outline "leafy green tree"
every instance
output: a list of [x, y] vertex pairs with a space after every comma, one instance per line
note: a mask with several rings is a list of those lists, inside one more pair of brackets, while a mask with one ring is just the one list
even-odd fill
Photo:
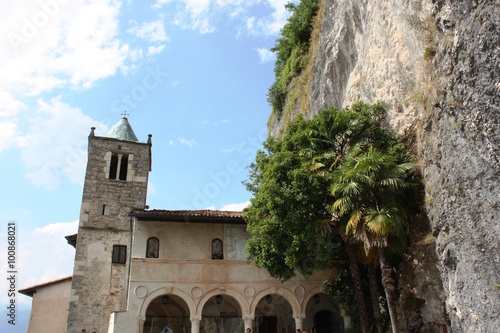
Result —
[[247, 188], [254, 193], [250, 206], [245, 213], [248, 229], [252, 236], [247, 244], [249, 258], [258, 266], [267, 269], [272, 276], [284, 280], [294, 277], [296, 270], [309, 276], [315, 268], [327, 266], [331, 259], [331, 251], [336, 245], [332, 237], [321, 237], [322, 230], [329, 227], [325, 221], [329, 222], [332, 216], [324, 199], [330, 197], [329, 184], [326, 178], [316, 174], [311, 174], [308, 161], [300, 156], [299, 152], [306, 139], [306, 123], [301, 117], [290, 123], [285, 138], [277, 140], [270, 138], [264, 144], [265, 151], [258, 151], [256, 158], [256, 162], [250, 166], [250, 180], [246, 184]]
[[[250, 167], [250, 178], [245, 185], [254, 195], [245, 213], [248, 229], [252, 236], [247, 244], [248, 257], [258, 266], [267, 269], [273, 277], [285, 280], [294, 276], [296, 271], [309, 276], [315, 269], [329, 267], [338, 258], [348, 261], [353, 283], [352, 291], [355, 298], [363, 332], [370, 331], [362, 278], [359, 270], [360, 256], [357, 252], [357, 245], [362, 244], [368, 249], [378, 249], [378, 257], [385, 281], [384, 288], [388, 298], [394, 296], [389, 292], [394, 286], [394, 281], [390, 282], [385, 259], [385, 249], [393, 250], [397, 244], [403, 246], [406, 238], [406, 226], [401, 197], [408, 184], [407, 174], [411, 164], [400, 164], [410, 155], [394, 136], [383, 128], [383, 107], [379, 104], [370, 105], [358, 103], [349, 108], [324, 110], [310, 120], [305, 120], [300, 116], [290, 123], [284, 136], [276, 139], [270, 137], [264, 144], [264, 150], [257, 152], [256, 161]], [[345, 245], [343, 251], [339, 251], [339, 244]]]

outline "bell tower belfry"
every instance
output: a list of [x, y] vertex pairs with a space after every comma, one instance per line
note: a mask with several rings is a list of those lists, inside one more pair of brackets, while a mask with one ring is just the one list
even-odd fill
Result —
[[151, 151], [152, 143], [150, 134], [146, 143], [139, 142], [127, 119], [123, 117], [104, 137], [95, 136], [95, 128], [92, 128], [88, 138], [88, 159], [84, 184], [76, 246], [76, 250], [67, 325], [67, 332], [79, 332], [84, 328], [89, 332], [108, 332], [110, 313], [125, 310], [127, 305], [128, 271], [129, 271], [132, 235], [129, 213], [132, 209], [145, 209], [148, 180], [152, 160]]

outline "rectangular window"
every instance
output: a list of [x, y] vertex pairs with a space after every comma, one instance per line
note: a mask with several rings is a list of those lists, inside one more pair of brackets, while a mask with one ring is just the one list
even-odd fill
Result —
[[128, 155], [123, 155], [121, 159], [121, 162], [119, 174], [119, 179], [122, 180], [126, 180], [127, 176], [128, 164]]
[[109, 179], [116, 179], [117, 168], [118, 162], [118, 155], [116, 154], [112, 154], [110, 164], [109, 175]]
[[127, 246], [121, 245], [114, 245], [113, 248], [112, 259], [112, 263], [123, 264], [127, 263], [126, 262]]

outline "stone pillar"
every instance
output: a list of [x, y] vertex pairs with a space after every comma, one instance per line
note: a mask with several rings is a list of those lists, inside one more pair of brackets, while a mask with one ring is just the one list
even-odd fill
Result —
[[118, 154], [118, 160], [116, 168], [116, 179], [119, 179], [120, 174], [121, 162], [122, 158], [122, 154]]
[[253, 330], [253, 323], [254, 317], [243, 317], [244, 322], [245, 332], [246, 333], [248, 328], [249, 328], [253, 331], [250, 332], [254, 333]]
[[201, 318], [199, 317], [190, 317], [191, 325], [191, 333], [199, 333], [200, 331], [200, 324]]
[[303, 331], [303, 319], [305, 318], [305, 314], [296, 314], [298, 315], [294, 315], [296, 330], [299, 329], [302, 331]]

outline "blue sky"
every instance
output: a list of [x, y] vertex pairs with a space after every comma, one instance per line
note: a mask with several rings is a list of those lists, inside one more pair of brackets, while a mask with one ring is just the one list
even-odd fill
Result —
[[[65, 243], [64, 235], [76, 233], [86, 161], [86, 145], [90, 127], [95, 126], [97, 135], [104, 135], [120, 118], [123, 111], [129, 113], [128, 118], [139, 140], [145, 142], [149, 133], [153, 135], [153, 161], [147, 205], [161, 209], [242, 209], [251, 197], [242, 184], [247, 177], [247, 167], [254, 159], [255, 153], [267, 135], [266, 124], [271, 111], [265, 96], [274, 79], [274, 55], [270, 52], [289, 13], [283, 8], [287, 0], [250, 0], [66, 1], [59, 0], [15, 1], [0, 0], [0, 156], [1, 211], [0, 248], [6, 249], [7, 222], [16, 221], [18, 232], [18, 287], [22, 288], [71, 274], [74, 249]], [[5, 278], [0, 278], [0, 304], [7, 302]], [[29, 306], [30, 298], [18, 294], [17, 301], [21, 307]], [[6, 251], [0, 251], [0, 265], [6, 273]]]

